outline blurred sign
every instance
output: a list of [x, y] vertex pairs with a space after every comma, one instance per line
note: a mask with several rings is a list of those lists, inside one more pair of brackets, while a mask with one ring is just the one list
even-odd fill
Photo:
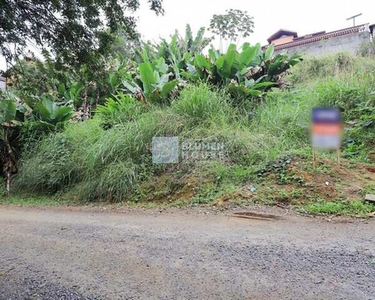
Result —
[[312, 144], [313, 148], [322, 149], [339, 149], [341, 145], [341, 120], [340, 111], [335, 108], [313, 108], [312, 115]]

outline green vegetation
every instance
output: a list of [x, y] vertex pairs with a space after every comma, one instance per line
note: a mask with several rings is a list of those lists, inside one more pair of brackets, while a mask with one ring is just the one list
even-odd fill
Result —
[[[280, 79], [289, 69], [300, 61], [300, 56], [274, 55], [273, 45], [263, 52], [259, 44], [252, 46], [246, 43], [239, 51], [235, 45], [230, 45], [225, 54], [211, 48], [207, 58], [200, 52], [209, 41], [204, 36], [204, 28], [200, 29], [194, 38], [188, 25], [184, 39], [177, 33], [171, 37], [170, 43], [164, 40], [155, 45], [148, 43], [142, 48], [136, 47], [131, 57], [124, 57], [121, 52], [110, 53], [98, 61], [104, 69], [95, 73], [85, 65], [71, 72], [61, 69], [59, 63], [47, 55], [44, 63], [33, 58], [21, 61], [8, 72], [11, 76], [11, 92], [2, 94], [2, 115], [1, 124], [4, 129], [3, 138], [0, 144], [2, 172], [7, 181], [7, 191], [10, 191], [11, 180], [18, 172], [18, 167], [23, 165], [19, 178], [27, 181], [27, 172], [36, 174], [33, 187], [26, 190], [52, 193], [80, 182], [89, 199], [103, 198], [116, 201], [134, 189], [139, 170], [149, 169], [149, 160], [141, 158], [149, 155], [148, 147], [152, 137], [158, 134], [182, 134], [179, 126], [173, 123], [174, 119], [184, 126], [189, 113], [193, 113], [191, 120], [197, 123], [205, 123], [208, 115], [216, 119], [216, 108], [222, 111], [222, 116], [232, 118], [237, 112], [226, 115], [225, 106], [233, 108], [255, 106], [270, 89], [281, 85]], [[79, 161], [65, 162], [78, 148], [65, 133], [76, 129], [69, 129], [64, 133], [65, 125], [74, 114], [74, 122], [92, 119], [94, 113], [106, 132], [95, 138], [104, 145], [99, 147], [98, 154], [103, 149], [110, 152], [106, 138], [117, 140], [122, 134], [127, 142], [118, 144], [124, 148], [115, 153], [118, 157], [107, 159], [106, 163], [96, 155], [80, 152]], [[183, 89], [192, 84], [199, 85], [203, 81], [211, 86], [204, 88], [203, 97], [197, 91], [192, 97], [183, 95]], [[28, 166], [27, 160], [35, 155], [36, 150], [44, 154]], [[223, 91], [215, 90], [221, 96], [209, 91], [214, 85]], [[89, 136], [98, 129], [88, 126]], [[108, 176], [113, 177], [117, 182], [107, 183]], [[90, 184], [83, 184], [83, 177], [90, 180]], [[50, 144], [58, 146], [49, 153]], [[76, 168], [88, 162], [88, 167]], [[17, 184], [22, 187], [23, 183], [18, 180]], [[21, 154], [25, 162], [19, 161]], [[126, 155], [119, 155], [126, 149]], [[181, 92], [181, 105], [178, 100]], [[224, 119], [217, 127], [225, 123]]]
[[16, 195], [10, 195], [6, 197], [0, 197], [0, 205], [14, 205], [28, 207], [30, 207], [51, 206], [49, 207], [67, 205], [65, 206], [78, 205], [83, 203], [81, 202], [76, 202], [71, 199], [63, 199], [60, 197], [55, 196], [37, 195], [18, 194]]
[[[118, 43], [105, 55], [98, 57], [94, 68], [86, 64], [69, 70], [62, 68], [59, 61], [48, 56], [44, 62], [32, 58], [19, 61], [11, 71], [10, 92], [1, 94], [0, 109], [0, 123], [3, 128], [0, 143], [2, 174], [7, 183], [2, 203], [42, 204], [59, 203], [92, 203], [103, 202], [149, 205], [222, 205], [258, 203], [270, 205], [291, 206], [308, 213], [319, 214], [367, 215], [375, 211], [375, 205], [360, 202], [365, 192], [373, 191], [372, 182], [375, 178], [375, 62], [373, 58], [339, 54], [322, 58], [311, 58], [301, 62], [300, 55], [275, 54], [273, 46], [263, 50], [260, 45], [231, 45], [224, 51], [209, 48], [207, 56], [203, 50], [211, 43], [204, 35], [205, 29], [201, 28], [194, 37], [188, 25], [184, 37], [178, 33], [155, 44], [149, 42], [131, 46], [133, 50], [123, 53]], [[309, 132], [311, 108], [319, 106], [337, 107], [341, 110], [346, 129], [342, 149], [344, 159], [340, 169], [335, 170], [334, 155], [328, 152], [319, 153], [318, 168], [312, 169]], [[221, 143], [223, 155], [210, 160], [186, 159], [177, 164], [155, 164], [152, 160], [152, 141], [154, 137], [177, 137], [183, 142], [196, 140], [206, 144]]]
[[[58, 57], [58, 61], [78, 65], [85, 63], [92, 63], [95, 57], [106, 52], [116, 38], [115, 33], [120, 33], [129, 41], [136, 41], [140, 38], [136, 28], [136, 22], [134, 17], [131, 13], [137, 11], [140, 7], [140, 0], [129, 1], [121, 0], [116, 1], [110, 0], [70, 1], [65, 0], [44, 2], [33, 0], [22, 2], [15, 0], [2, 1], [0, 9], [2, 20], [0, 27], [2, 34], [0, 38], [0, 51], [10, 64], [13, 58], [17, 61], [27, 46], [38, 46], [42, 49], [50, 49]], [[163, 13], [162, 0], [148, 0], [149, 8], [158, 14]]]
[[321, 201], [315, 203], [307, 204], [299, 208], [300, 212], [305, 212], [310, 214], [321, 215], [343, 215], [354, 216], [365, 217], [369, 214], [375, 211], [373, 204], [366, 203], [359, 201], [349, 201], [331, 202]]

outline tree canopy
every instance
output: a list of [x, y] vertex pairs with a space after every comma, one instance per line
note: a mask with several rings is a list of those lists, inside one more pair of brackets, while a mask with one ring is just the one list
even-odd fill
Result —
[[[0, 50], [8, 61], [20, 54], [28, 43], [44, 49], [48, 48], [65, 60], [74, 63], [85, 63], [93, 50], [100, 50], [108, 46], [114, 32], [121, 30], [131, 39], [137, 39], [136, 20], [131, 14], [140, 8], [140, 0], [53, 0], [49, 1], [41, 0], [0, 0]], [[150, 8], [158, 14], [163, 14], [162, 0], [148, 0]]]
[[249, 16], [246, 11], [231, 9], [227, 10], [225, 14], [217, 15], [213, 16], [210, 22], [210, 29], [214, 34], [219, 35], [221, 39], [227, 40], [234, 41], [240, 38], [248, 37], [253, 32], [254, 24], [253, 17]]

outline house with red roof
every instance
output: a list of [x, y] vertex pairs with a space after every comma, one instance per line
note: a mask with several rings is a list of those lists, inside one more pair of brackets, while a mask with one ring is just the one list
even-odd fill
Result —
[[373, 38], [375, 24], [371, 25], [367, 24], [360, 25], [351, 27], [330, 32], [322, 31], [301, 36], [300, 37], [296, 31], [281, 29], [276, 32], [267, 39], [268, 43], [275, 45], [275, 53], [285, 52], [289, 54], [298, 53], [302, 53], [306, 55], [317, 56], [340, 52], [348, 52], [354, 54], [356, 54], [362, 45], [370, 42]]

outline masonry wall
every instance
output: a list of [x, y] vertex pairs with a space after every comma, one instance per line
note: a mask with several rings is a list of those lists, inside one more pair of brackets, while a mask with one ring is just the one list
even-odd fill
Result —
[[311, 43], [291, 48], [275, 51], [277, 53], [283, 53], [287, 52], [288, 54], [301, 53], [310, 56], [318, 56], [340, 52], [347, 52], [351, 53], [356, 54], [361, 45], [370, 41], [370, 31], [365, 31], [363, 32], [355, 33], [347, 35], [337, 37], [313, 43]]

